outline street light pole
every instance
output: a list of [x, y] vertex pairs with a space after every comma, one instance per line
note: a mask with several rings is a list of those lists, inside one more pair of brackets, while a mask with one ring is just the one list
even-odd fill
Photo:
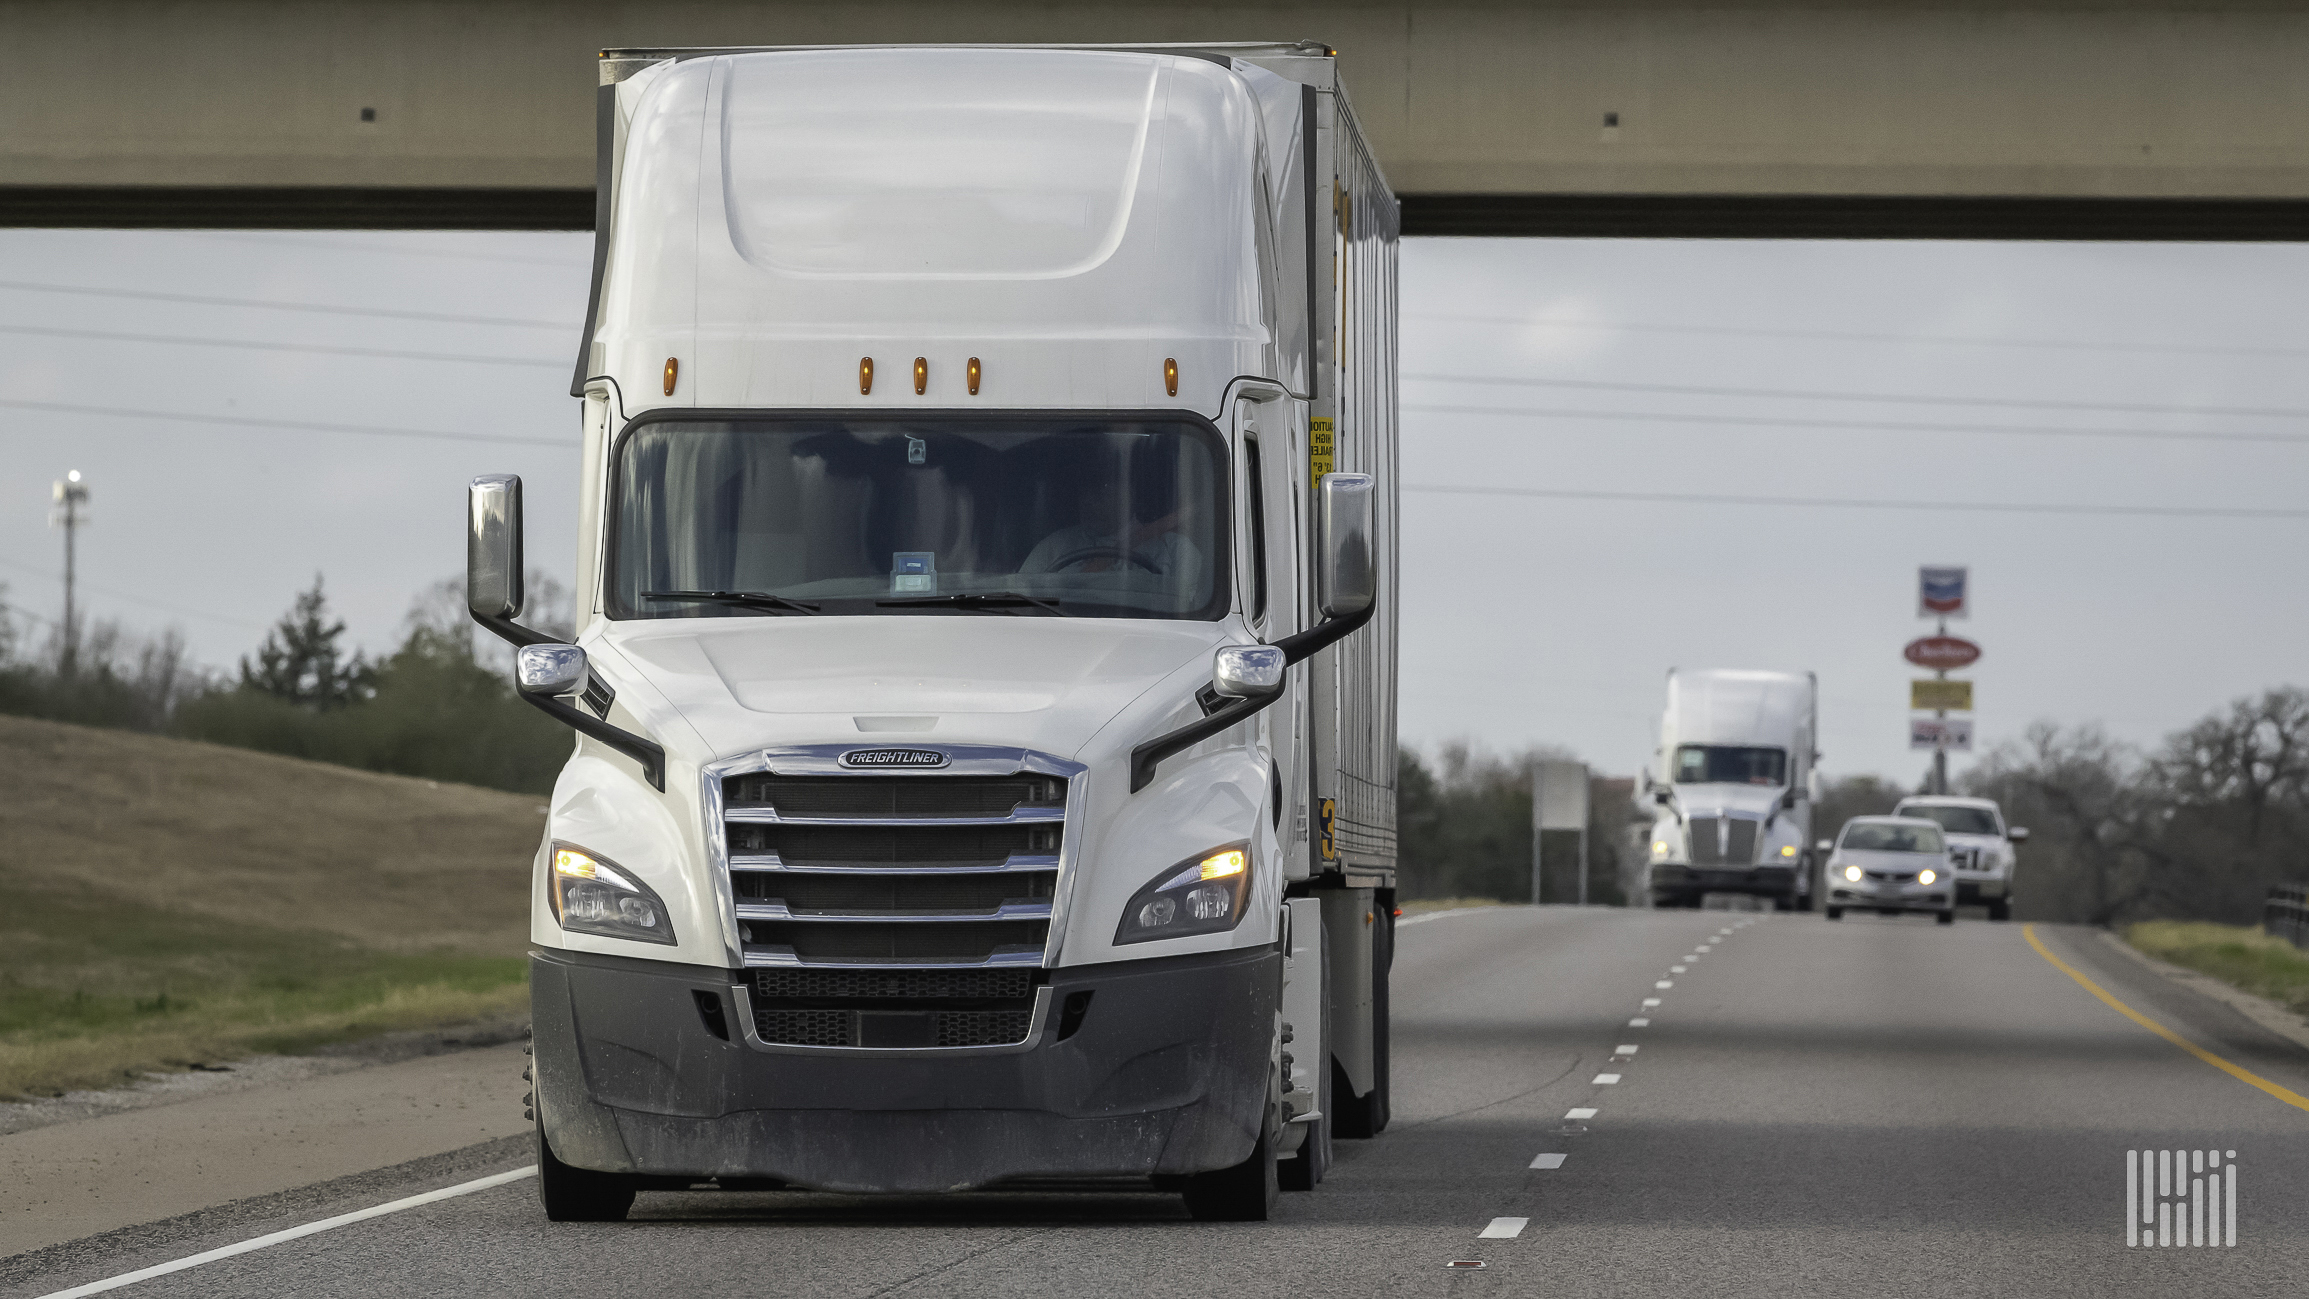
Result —
[[54, 508], [51, 517], [52, 526], [62, 526], [65, 535], [64, 602], [58, 670], [62, 677], [75, 675], [79, 634], [76, 604], [76, 532], [83, 520], [82, 511], [89, 498], [89, 491], [78, 470], [72, 470], [65, 479], [53, 483]]

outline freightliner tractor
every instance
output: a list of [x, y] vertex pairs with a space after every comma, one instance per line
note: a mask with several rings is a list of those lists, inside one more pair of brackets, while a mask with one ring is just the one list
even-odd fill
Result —
[[1818, 895], [1818, 866], [1810, 826], [1820, 790], [1817, 768], [1817, 685], [1813, 675], [1749, 670], [1670, 671], [1658, 750], [1644, 777], [1654, 819], [1646, 868], [1650, 901], [1657, 907], [1698, 907], [1709, 893], [1743, 894], [1765, 899], [1777, 910], [1811, 910]]
[[1386, 1125], [1394, 869], [1397, 208], [1321, 44], [1066, 48], [909, 47], [608, 50], [602, 57], [595, 282], [572, 394], [583, 402], [576, 636], [564, 645], [523, 627], [520, 481], [487, 476], [469, 487], [469, 598], [474, 618], [517, 645], [518, 690], [578, 732], [533, 866], [534, 1113], [543, 1207], [551, 1219], [621, 1219], [640, 1189], [705, 1187], [915, 1193], [1095, 1180], [1178, 1192], [1198, 1218], [1257, 1219], [1324, 1176], [1334, 1138], [1370, 1138]]

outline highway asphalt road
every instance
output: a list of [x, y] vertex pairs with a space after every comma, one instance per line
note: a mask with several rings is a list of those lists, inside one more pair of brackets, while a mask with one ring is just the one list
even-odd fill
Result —
[[[625, 1224], [546, 1224], [525, 1177], [125, 1286], [123, 1296], [748, 1294], [825, 1296], [1640, 1295], [2224, 1295], [2301, 1293], [2309, 1211], [2309, 1051], [2166, 979], [2081, 928], [2037, 927], [2041, 954], [2019, 924], [1712, 912], [1501, 908], [1426, 917], [1402, 930], [1395, 978], [1396, 1122], [1376, 1141], [1340, 1143], [1338, 1167], [1315, 1193], [1286, 1196], [1278, 1222], [1198, 1225], [1168, 1195], [998, 1194], [881, 1200], [801, 1194], [645, 1193]], [[527, 1165], [521, 1141], [502, 1141], [78, 1242], [0, 1262], [0, 1295], [42, 1295]], [[2127, 1248], [2125, 1152], [2142, 1148], [2236, 1152], [2235, 1247]], [[2128, 1019], [2047, 959], [2049, 953], [2129, 1007], [2268, 1086], [2241, 1079]]]

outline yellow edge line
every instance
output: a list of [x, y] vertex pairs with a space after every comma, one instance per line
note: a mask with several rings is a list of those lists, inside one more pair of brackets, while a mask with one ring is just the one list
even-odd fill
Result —
[[2035, 951], [2052, 965], [2113, 1009], [2204, 1062], [2297, 1108], [2309, 1112], [2309, 1098], [2260, 1077], [2192, 1043], [2166, 1027], [2131, 1008], [2053, 954], [2036, 936], [2036, 924], [2023, 925], [2023, 934]]

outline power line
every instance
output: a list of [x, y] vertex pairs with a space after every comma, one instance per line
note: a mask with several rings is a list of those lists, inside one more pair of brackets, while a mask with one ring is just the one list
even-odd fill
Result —
[[567, 361], [430, 352], [208, 338], [180, 335], [146, 334], [36, 326], [0, 325], [0, 333], [35, 336], [219, 347], [283, 352], [328, 354], [395, 359], [538, 367], [567, 372]]
[[1695, 504], [1920, 511], [1957, 511], [2043, 514], [2279, 519], [2309, 518], [2309, 509], [2270, 509], [2243, 507], [2174, 507], [2041, 503], [1947, 502], [1750, 496], [1742, 495], [1607, 491], [1450, 485], [1406, 484], [1401, 490], [1411, 493], [1502, 496], [1556, 499]]
[[1815, 340], [2094, 351], [2159, 352], [2211, 355], [2309, 356], [2309, 348], [2292, 348], [2105, 342], [1965, 336], [1908, 335], [1829, 331], [1778, 330], [1748, 327], [1682, 325], [1466, 315], [1451, 313], [1407, 313], [1410, 318], [1536, 327], [1766, 337]]
[[2279, 408], [2174, 406], [2136, 403], [2103, 403], [2060, 400], [1861, 393], [1825, 391], [1504, 377], [1409, 374], [1406, 379], [1438, 382], [1698, 395], [1899, 404], [1948, 405], [2001, 408], [2066, 409], [2135, 413], [2262, 417], [2309, 418], [2309, 409]]
[[232, 416], [213, 416], [189, 413], [116, 408], [77, 404], [0, 399], [0, 407], [41, 411], [309, 432], [327, 432], [377, 436], [482, 443], [535, 445], [574, 449], [575, 444], [564, 440], [409, 429], [391, 427]]
[[184, 303], [202, 305], [257, 308], [327, 314], [417, 320], [439, 323], [452, 323], [563, 330], [577, 329], [573, 322], [465, 315], [251, 299], [0, 280], [0, 289]]
[[2054, 437], [2091, 437], [2157, 441], [2309, 444], [2309, 434], [2227, 431], [2189, 432], [2143, 429], [2084, 428], [2053, 426], [1944, 423], [1940, 422], [1842, 420], [1790, 417], [1702, 415], [1638, 412], [1495, 407], [1406, 403], [1400, 409], [1413, 412], [1499, 415], [1528, 418], [1553, 418], [1719, 425], [1781, 429], [1858, 430], [1905, 432], [1966, 433]]

